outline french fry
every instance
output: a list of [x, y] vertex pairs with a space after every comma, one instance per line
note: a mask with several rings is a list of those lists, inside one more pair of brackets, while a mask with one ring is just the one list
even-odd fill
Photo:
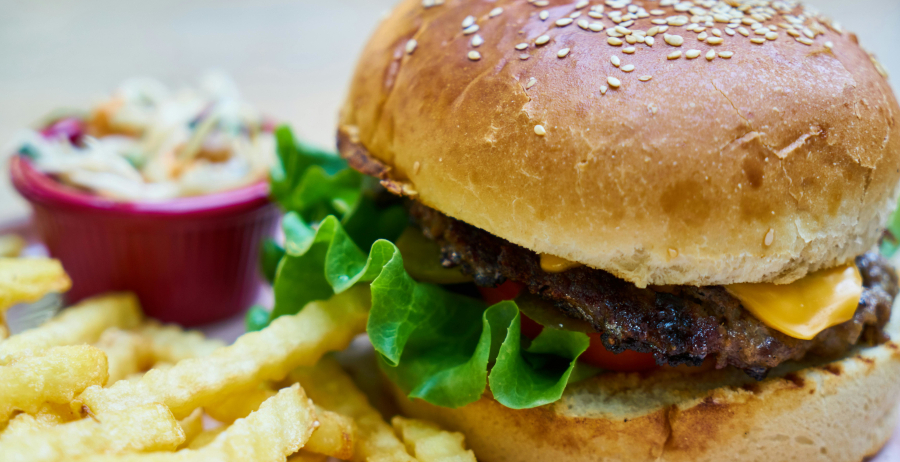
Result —
[[229, 427], [222, 426], [217, 428], [203, 431], [198, 435], [187, 445], [188, 449], [196, 450], [205, 447], [213, 441], [223, 432]]
[[126, 412], [108, 414], [102, 421], [87, 418], [20, 435], [16, 438], [4, 439], [0, 446], [0, 460], [7, 462], [34, 462], [72, 460], [80, 456], [103, 453], [108, 454], [118, 454], [139, 451], [173, 451], [184, 439], [184, 434], [178, 423], [167, 408], [159, 403], [134, 407]]
[[11, 419], [4, 430], [0, 434], [0, 447], [3, 447], [5, 442], [11, 441], [33, 432], [40, 432], [72, 420], [71, 412], [66, 408], [60, 409], [64, 412], [59, 412], [60, 408], [56, 405], [47, 403], [43, 405], [39, 411], [34, 414], [20, 413]]
[[288, 381], [295, 381], [300, 383], [315, 402], [324, 408], [352, 418], [355, 422], [357, 430], [356, 434], [357, 442], [352, 460], [374, 462], [415, 462], [414, 458], [407, 453], [405, 446], [398, 438], [391, 427], [369, 403], [365, 395], [361, 392], [333, 358], [325, 357], [314, 366], [297, 369], [289, 374]]
[[219, 402], [205, 407], [205, 412], [214, 419], [224, 424], [229, 425], [238, 419], [246, 417], [251, 413], [257, 410], [262, 403], [277, 393], [269, 386], [265, 384], [262, 384], [254, 389], [229, 395]]
[[25, 239], [18, 235], [14, 234], [7, 234], [5, 235], [0, 235], [0, 257], [9, 258], [18, 257], [27, 245]]
[[316, 409], [318, 425], [303, 450], [311, 453], [320, 454], [347, 461], [353, 457], [356, 439], [355, 423], [351, 418], [321, 408], [317, 406]]
[[[307, 451], [346, 460], [353, 456], [355, 436], [355, 429], [352, 419], [330, 411], [317, 407], [316, 411], [318, 418], [316, 428], [306, 446]], [[257, 410], [262, 403], [277, 393], [268, 385], [263, 384], [256, 389], [231, 395], [215, 405], [208, 406], [204, 409], [209, 416], [225, 424], [229, 424], [238, 419], [244, 417]]]
[[193, 411], [189, 416], [177, 422], [184, 434], [184, 441], [179, 446], [179, 448], [183, 448], [190, 444], [193, 440], [203, 432], [203, 416], [204, 414], [203, 409], [199, 408]]
[[130, 454], [119, 456], [97, 455], [77, 460], [84, 462], [127, 461], [142, 462], [168, 462], [172, 461], [189, 462], [206, 462], [210, 461], [235, 462], [255, 461], [253, 462], [284, 461], [286, 456], [297, 452], [306, 442], [313, 431], [313, 424], [316, 418], [314, 408], [302, 389], [297, 385], [282, 390], [276, 395], [263, 403], [259, 410], [246, 418], [237, 421], [221, 433], [210, 443], [197, 450], [187, 449], [170, 453], [159, 452], [153, 453]]
[[405, 418], [398, 416], [393, 418], [391, 423], [397, 434], [401, 437], [409, 452], [420, 462], [477, 462], [473, 452], [465, 449], [464, 436], [460, 433], [444, 431], [438, 426], [430, 422]]
[[328, 456], [320, 454], [309, 452], [305, 450], [302, 450], [288, 457], [287, 462], [325, 462], [328, 460]]
[[0, 424], [6, 422], [16, 410], [32, 413], [36, 413], [45, 402], [67, 404], [79, 393], [91, 386], [102, 386], [107, 380], [107, 362], [106, 355], [98, 349], [90, 346], [77, 346], [55, 347], [32, 357], [24, 357], [6, 366], [0, 366]]
[[16, 304], [35, 302], [51, 292], [64, 292], [70, 288], [71, 281], [58, 260], [43, 258], [0, 258], [0, 312], [4, 312]]
[[184, 359], [208, 356], [219, 348], [223, 347], [224, 343], [219, 340], [205, 338], [202, 333], [195, 331], [186, 331], [175, 325], [164, 325], [151, 321], [141, 326], [137, 331], [148, 339], [155, 362], [163, 362], [176, 363]]
[[149, 341], [142, 335], [129, 331], [122, 330], [116, 327], [112, 327], [103, 332], [98, 342], [94, 345], [105, 353], [108, 359], [109, 367], [109, 378], [106, 385], [109, 386], [131, 375], [147, 369], [152, 365], [152, 355]]
[[324, 353], [344, 349], [356, 335], [364, 332], [370, 300], [367, 286], [358, 286], [327, 301], [310, 303], [297, 315], [280, 317], [265, 329], [243, 335], [233, 345], [222, 348], [207, 357], [183, 360], [169, 370], [149, 370], [139, 382], [121, 381], [108, 388], [90, 387], [72, 404], [73, 411], [84, 409], [101, 418], [105, 413], [126, 410], [133, 406], [156, 402], [166, 404], [177, 418], [183, 418], [196, 408], [214, 404], [229, 395], [256, 387], [262, 380], [279, 380], [296, 367], [315, 364]]
[[66, 309], [58, 316], [39, 327], [21, 333], [0, 342], [0, 365], [7, 364], [19, 354], [35, 354], [49, 347], [95, 343], [106, 329], [113, 327], [128, 329], [136, 327], [141, 322], [142, 316], [137, 299], [132, 293], [119, 293], [100, 296], [85, 300], [74, 306]]

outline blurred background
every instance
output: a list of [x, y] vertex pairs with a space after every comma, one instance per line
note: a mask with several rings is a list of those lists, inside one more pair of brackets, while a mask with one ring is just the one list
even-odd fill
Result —
[[[290, 123], [303, 138], [324, 147], [333, 147], [335, 118], [350, 74], [366, 38], [396, 0], [158, 0], [136, 1], [106, 0], [0, 0], [0, 149], [0, 225], [27, 217], [27, 207], [9, 185], [7, 169], [8, 144], [16, 132], [57, 107], [86, 107], [104, 97], [124, 79], [135, 76], [154, 76], [171, 85], [194, 83], [205, 70], [220, 69], [233, 76], [247, 100], [271, 116]], [[893, 88], [900, 88], [900, 54], [895, 50], [900, 40], [900, 0], [811, 0], [807, 1], [857, 33], [863, 45], [878, 56], [891, 75]]]

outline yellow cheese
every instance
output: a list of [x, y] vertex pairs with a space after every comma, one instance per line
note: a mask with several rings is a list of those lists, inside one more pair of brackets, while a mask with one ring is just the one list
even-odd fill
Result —
[[796, 338], [808, 340], [827, 328], [851, 320], [855, 313], [862, 293], [862, 277], [854, 264], [816, 272], [790, 284], [778, 285], [765, 283], [745, 284], [737, 284], [726, 286], [726, 290], [742, 302], [743, 306], [769, 327]]
[[547, 254], [540, 254], [540, 261], [542, 270], [549, 273], [559, 273], [575, 267], [582, 266], [580, 263], [574, 262], [555, 256]]

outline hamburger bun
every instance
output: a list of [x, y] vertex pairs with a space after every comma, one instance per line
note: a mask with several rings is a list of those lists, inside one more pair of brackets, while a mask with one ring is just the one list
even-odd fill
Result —
[[[784, 364], [759, 383], [735, 369], [714, 370], [692, 373], [684, 369], [659, 371], [648, 374], [607, 373], [569, 386], [560, 401], [538, 408], [522, 410], [507, 409], [487, 395], [480, 400], [458, 409], [441, 408], [419, 400], [412, 401], [391, 384], [403, 414], [431, 420], [462, 434], [480, 462], [597, 461], [657, 462], [784, 461], [861, 461], [875, 454], [885, 445], [897, 424], [900, 393], [900, 344], [893, 341], [876, 347], [852, 349], [842, 360]], [[887, 331], [896, 339], [900, 338], [899, 317], [895, 310], [894, 322]]]
[[[857, 38], [826, 18], [807, 11], [803, 26], [755, 34], [746, 22], [734, 30], [721, 21], [708, 28], [706, 42], [673, 19], [668, 31], [655, 34], [653, 46], [590, 30], [590, 23], [615, 26], [608, 13], [596, 20], [573, 1], [503, 3], [498, 14], [495, 1], [453, 0], [428, 8], [419, 0], [404, 0], [381, 24], [361, 55], [340, 120], [338, 147], [358, 170], [381, 177], [389, 188], [521, 246], [605, 270], [637, 285], [720, 285], [744, 282], [791, 282], [813, 271], [845, 263], [874, 246], [896, 202], [900, 172], [900, 108], [878, 63], [858, 45]], [[654, 20], [693, 14], [637, 0], [630, 3], [664, 12], [637, 20], [629, 29], [650, 32]], [[765, 25], [790, 24], [792, 17], [774, 8], [790, 2], [772, 2], [772, 7], [746, 11], [745, 18], [765, 19]], [[478, 32], [461, 27], [471, 15]]]

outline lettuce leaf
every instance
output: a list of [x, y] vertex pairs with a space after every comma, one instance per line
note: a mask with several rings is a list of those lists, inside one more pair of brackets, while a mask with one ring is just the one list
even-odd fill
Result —
[[900, 210], [896, 210], [893, 214], [888, 224], [887, 229], [888, 233], [881, 239], [880, 246], [880, 250], [883, 255], [888, 258], [892, 257], [900, 247]]
[[297, 313], [310, 301], [327, 299], [360, 283], [371, 283], [372, 304], [368, 324], [369, 339], [378, 353], [383, 370], [411, 397], [423, 399], [435, 405], [456, 408], [478, 400], [488, 384], [495, 399], [506, 406], [518, 409], [539, 406], [559, 399], [574, 370], [577, 358], [588, 348], [589, 340], [586, 334], [546, 328], [531, 344], [521, 338], [519, 309], [514, 302], [504, 302], [488, 307], [481, 301], [447, 291], [439, 286], [415, 281], [406, 272], [401, 254], [394, 244], [384, 239], [374, 241], [367, 256], [357, 245], [336, 217], [328, 216], [314, 229], [297, 213], [291, 212], [284, 217], [285, 254], [278, 265], [274, 283], [275, 305], [270, 318]]

